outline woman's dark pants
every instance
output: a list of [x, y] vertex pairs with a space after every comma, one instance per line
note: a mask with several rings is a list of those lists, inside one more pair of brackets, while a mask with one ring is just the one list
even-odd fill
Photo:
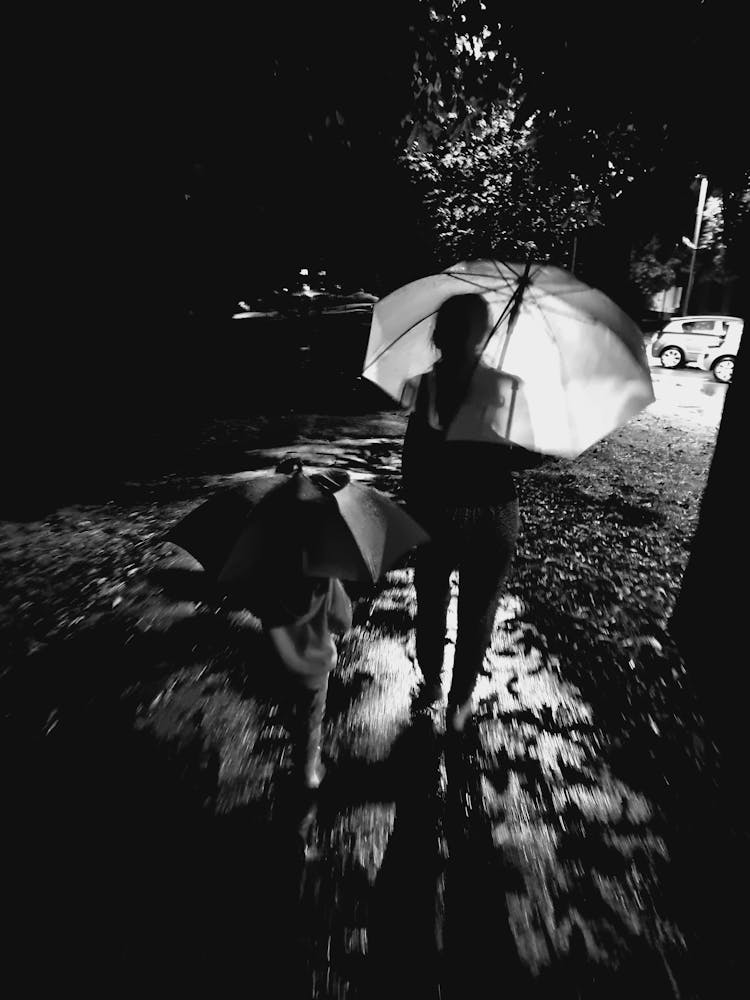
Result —
[[430, 512], [413, 510], [413, 514], [431, 535], [432, 541], [418, 550], [415, 568], [415, 583], [417, 596], [416, 651], [418, 663], [427, 684], [439, 683], [443, 666], [447, 612], [450, 600], [450, 578], [453, 570], [459, 570], [458, 623], [452, 683], [448, 702], [458, 705], [468, 700], [473, 692], [492, 638], [495, 617], [514, 555], [519, 528], [518, 502], [514, 499], [502, 505], [491, 507], [450, 507]]

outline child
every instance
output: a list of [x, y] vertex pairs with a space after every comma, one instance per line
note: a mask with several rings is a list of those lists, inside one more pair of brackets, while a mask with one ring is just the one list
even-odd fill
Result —
[[[294, 692], [293, 759], [295, 770], [307, 789], [317, 789], [324, 775], [320, 749], [322, 725], [325, 710], [329, 674], [336, 663], [337, 651], [332, 632], [346, 632], [352, 624], [352, 605], [340, 581], [334, 578], [317, 579], [305, 576], [303, 559], [296, 537], [298, 524], [288, 525], [286, 552], [279, 552], [268, 577], [263, 582], [263, 593], [258, 612], [274, 658], [286, 671]], [[288, 472], [287, 463], [282, 463], [277, 472]]]
[[351, 628], [352, 616], [351, 602], [338, 579], [315, 580], [301, 576], [278, 585], [266, 600], [261, 619], [274, 656], [289, 674], [294, 690], [293, 760], [296, 771], [308, 789], [318, 788], [324, 775], [320, 751], [322, 723], [325, 711], [329, 673], [336, 664], [337, 650], [331, 631], [344, 632]]

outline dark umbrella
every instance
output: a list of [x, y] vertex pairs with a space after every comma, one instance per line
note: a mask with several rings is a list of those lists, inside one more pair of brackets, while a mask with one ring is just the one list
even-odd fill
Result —
[[402, 508], [375, 489], [352, 482], [346, 472], [306, 475], [297, 461], [291, 474], [260, 475], [207, 501], [175, 525], [164, 538], [191, 553], [218, 582], [230, 588], [256, 581], [265, 572], [289, 569], [311, 577], [337, 577], [348, 581], [375, 582], [409, 550], [428, 540], [427, 534]]

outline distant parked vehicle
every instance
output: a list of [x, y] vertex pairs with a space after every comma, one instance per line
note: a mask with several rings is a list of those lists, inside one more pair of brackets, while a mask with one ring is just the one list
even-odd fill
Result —
[[314, 308], [324, 315], [359, 313], [369, 314], [379, 297], [360, 290], [349, 294], [325, 294], [315, 300]]
[[282, 313], [277, 307], [277, 303], [275, 295], [266, 297], [255, 299], [249, 303], [245, 300], [240, 300], [235, 307], [235, 311], [232, 316], [232, 320], [275, 319], [282, 318]]
[[321, 316], [348, 314], [369, 314], [378, 298], [373, 294], [360, 290], [347, 294], [317, 290], [305, 286], [302, 290], [291, 292], [280, 292], [262, 299], [254, 300], [250, 303], [243, 300], [239, 302], [232, 318], [238, 320], [265, 318], [277, 319], [287, 317], [307, 318]]
[[712, 372], [715, 380], [725, 384], [731, 382], [733, 375], [735, 361], [741, 339], [743, 328], [742, 320], [731, 324], [728, 331], [719, 346], [707, 348], [698, 360], [699, 367], [706, 371]]
[[672, 319], [651, 338], [651, 353], [665, 368], [678, 368], [686, 364], [698, 362], [709, 349], [719, 348], [732, 329], [742, 328], [742, 319], [737, 317], [713, 315], [685, 316]]

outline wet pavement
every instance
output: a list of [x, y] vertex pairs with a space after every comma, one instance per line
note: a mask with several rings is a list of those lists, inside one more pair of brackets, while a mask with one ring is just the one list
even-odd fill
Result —
[[[152, 546], [151, 555], [109, 596], [111, 611], [60, 653], [42, 649], [29, 684], [56, 688], [55, 704], [26, 763], [33, 780], [21, 794], [33, 821], [26, 892], [33, 941], [58, 940], [53, 981], [63, 967], [95, 992], [105, 974], [140, 992], [189, 989], [201, 984], [215, 995], [233, 995], [328, 998], [521, 996], [534, 998], [709, 997], [737, 954], [724, 904], [736, 856], [721, 856], [729, 841], [699, 728], [662, 732], [663, 721], [646, 714], [637, 724], [628, 685], [597, 691], [596, 668], [608, 679], [605, 661], [576, 662], [573, 652], [553, 645], [536, 609], [510, 593], [503, 602], [477, 697], [476, 723], [460, 738], [446, 736], [444, 708], [412, 718], [409, 701], [419, 679], [413, 644], [415, 598], [408, 560], [375, 587], [354, 592], [355, 618], [332, 676], [324, 736], [327, 778], [317, 795], [303, 795], [291, 780], [285, 692], [263, 658], [257, 622], [249, 612], [213, 604], [197, 564], [182, 553]], [[269, 468], [292, 450], [313, 466], [344, 465], [353, 476], [392, 492], [398, 479], [398, 442], [393, 437], [311, 442], [249, 453], [248, 468]], [[449, 687], [458, 588], [454, 580], [443, 688]], [[679, 702], [678, 681], [666, 678], [667, 697]], [[224, 475], [205, 481], [213, 487], [239, 478]], [[175, 517], [193, 504], [180, 500]]]
[[649, 409], [653, 414], [666, 415], [687, 425], [718, 426], [728, 386], [717, 382], [712, 374], [692, 365], [676, 369], [665, 369], [657, 360], [650, 357], [650, 372], [654, 386], [656, 401]]
[[[518, 603], [508, 599], [499, 612], [497, 633], [478, 690], [477, 726], [461, 738], [446, 737], [443, 710], [411, 719], [409, 698], [419, 678], [413, 662], [414, 595], [409, 568], [392, 572], [376, 596], [358, 604], [355, 628], [341, 643], [340, 663], [332, 679], [324, 742], [330, 772], [311, 810], [277, 816], [288, 782], [288, 742], [278, 704], [252, 692], [253, 683], [194, 664], [142, 706], [137, 727], [163, 740], [201, 717], [193, 737], [210, 743], [218, 766], [215, 807], [219, 814], [259, 810], [304, 845], [298, 912], [304, 920], [311, 996], [425, 996], [479, 996], [490, 959], [500, 982], [534, 996], [625, 996], [640, 985], [655, 997], [680, 996], [672, 965], [683, 961], [684, 943], [678, 927], [658, 908], [659, 872], [670, 858], [649, 796], [615, 775], [600, 757], [596, 721], [577, 689], [562, 679], [558, 665], [533, 649], [523, 652], [524, 618]], [[446, 648], [445, 688], [449, 685], [453, 631]], [[252, 630], [255, 623], [239, 614], [237, 625]]]

